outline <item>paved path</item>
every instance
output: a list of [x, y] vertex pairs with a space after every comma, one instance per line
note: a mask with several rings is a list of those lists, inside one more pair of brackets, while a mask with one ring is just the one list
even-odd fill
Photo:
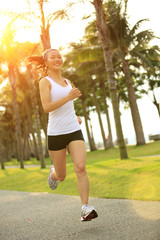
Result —
[[11, 191], [0, 190], [0, 240], [160, 240], [160, 202], [123, 200], [115, 199], [108, 199], [90, 198], [90, 204], [94, 206], [98, 211], [99, 217], [91, 222], [80, 222], [80, 212], [81, 210], [79, 197], [68, 196], [46, 193], [31, 193]]

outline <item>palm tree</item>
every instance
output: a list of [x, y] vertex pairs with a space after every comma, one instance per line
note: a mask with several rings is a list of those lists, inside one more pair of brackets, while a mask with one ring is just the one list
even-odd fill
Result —
[[34, 83], [33, 77], [31, 69], [31, 65], [28, 64], [27, 67], [27, 76], [30, 87], [30, 89], [32, 89], [31, 95], [32, 101], [31, 101], [33, 106], [32, 107], [34, 110], [35, 124], [37, 136], [38, 142], [38, 155], [40, 159], [41, 164], [41, 168], [45, 168], [46, 167], [45, 164], [43, 150], [42, 142], [41, 131], [40, 119], [39, 112], [39, 108], [37, 98], [37, 92], [36, 85]]
[[2, 135], [3, 129], [2, 130], [3, 127], [1, 119], [2, 118], [0, 114], [0, 155], [1, 169], [5, 169], [4, 160], [3, 148], [2, 139], [3, 133]]
[[[84, 95], [86, 91], [92, 95], [93, 100], [96, 107], [96, 111], [98, 115], [99, 122], [103, 141], [105, 149], [110, 148], [108, 147], [113, 147], [112, 136], [109, 117], [108, 108], [106, 102], [106, 94], [104, 89], [98, 92], [103, 92], [103, 98], [99, 97], [100, 103], [102, 98], [103, 102], [103, 105], [106, 107], [105, 112], [107, 115], [107, 119], [109, 131], [109, 137], [110, 138], [106, 139], [104, 129], [101, 118], [101, 109], [99, 105], [98, 97], [97, 93], [97, 89], [102, 86], [104, 87], [104, 84], [102, 82], [103, 77], [104, 77], [103, 73], [105, 70], [104, 66], [104, 62], [101, 48], [90, 44], [89, 40], [88, 40], [83, 43], [79, 44], [73, 43], [70, 44], [71, 51], [65, 56], [67, 64], [68, 71], [70, 71], [70, 68], [75, 69], [76, 72], [78, 76], [76, 79], [78, 79], [76, 83], [74, 79], [74, 81], [76, 85], [79, 84], [79, 87]], [[85, 82], [86, 83], [82, 84], [81, 79], [80, 81], [82, 75], [83, 77]], [[93, 77], [96, 78], [94, 82]], [[85, 37], [84, 40], [86, 40]], [[101, 81], [98, 80], [101, 79]]]
[[[112, 133], [110, 119], [108, 108], [107, 102], [106, 98], [107, 100], [107, 95], [105, 90], [106, 88], [106, 87], [105, 83], [104, 78], [102, 78], [99, 74], [98, 78], [99, 76], [100, 88], [102, 93], [102, 97], [104, 106], [104, 109], [106, 116], [108, 128], [108, 133], [107, 144], [107, 148], [113, 148], [114, 146], [112, 137]], [[107, 88], [108, 90], [108, 87]]]
[[[105, 82], [104, 77], [105, 79], [104, 70], [105, 72], [104, 61], [102, 58], [101, 49], [98, 48], [94, 49], [94, 46], [86, 47], [84, 46], [78, 54], [79, 58], [81, 58], [80, 64], [78, 65], [79, 71], [79, 72], [83, 72], [86, 77], [88, 86], [93, 96], [94, 104], [96, 107], [96, 111], [98, 115], [99, 122], [104, 146], [105, 149], [108, 149], [109, 147], [113, 147], [112, 135], [111, 128], [110, 119], [109, 115], [108, 108], [106, 101], [107, 98], [106, 89], [109, 89], [105, 86]], [[99, 102], [101, 102], [102, 103], [104, 107], [104, 111], [106, 115], [108, 127], [108, 139], [106, 139], [105, 132], [102, 122], [101, 115], [101, 108]], [[99, 98], [98, 95], [98, 91], [99, 93]]]
[[12, 87], [12, 91], [14, 106], [15, 119], [16, 125], [17, 138], [18, 142], [17, 140], [18, 146], [18, 156], [20, 163], [20, 167], [23, 168], [24, 168], [23, 157], [22, 137], [21, 132], [20, 119], [19, 115], [17, 99], [16, 90], [16, 83], [15, 72], [14, 74], [15, 67], [14, 63], [10, 63], [8, 64], [9, 74], [9, 79]]
[[[112, 134], [110, 120], [108, 108], [107, 103], [107, 97], [109, 97], [109, 93], [107, 96], [108, 87], [106, 84], [106, 77], [104, 73], [105, 71], [104, 60], [103, 62], [101, 58], [100, 57], [99, 62], [97, 56], [95, 62], [94, 58], [98, 55], [95, 55], [92, 60], [92, 61], [87, 59], [87, 55], [82, 61], [82, 62], [79, 67], [79, 71], [83, 71], [81, 70], [83, 69], [85, 75], [88, 80], [88, 85], [93, 95], [94, 104], [96, 107], [96, 109], [98, 116], [101, 132], [104, 146], [105, 150], [111, 147], [114, 147], [112, 138]], [[102, 123], [101, 116], [102, 109], [101, 105], [103, 105], [103, 111], [106, 115], [108, 130], [108, 138], [106, 139], [104, 128]], [[94, 53], [93, 49], [85, 50], [85, 46], [82, 51], [86, 52], [89, 51], [90, 55], [94, 54]]]
[[[25, 43], [21, 44], [19, 43], [15, 43], [13, 40], [13, 33], [11, 30], [12, 21], [8, 26], [7, 36], [8, 38], [6, 42], [6, 40], [2, 42], [2, 46], [3, 46], [8, 50], [3, 52], [3, 61], [7, 62], [9, 71], [9, 77], [12, 88], [14, 100], [14, 105], [16, 120], [16, 127], [18, 135], [18, 149], [20, 153], [18, 157], [20, 160], [21, 166], [23, 169], [24, 165], [22, 164], [23, 158], [22, 136], [21, 131], [20, 120], [17, 101], [16, 90], [16, 85], [18, 80], [19, 83], [20, 79], [20, 75], [18, 67], [18, 62], [23, 61], [27, 54], [28, 55], [29, 55], [35, 51], [37, 47], [37, 44], [29, 44], [29, 45]], [[41, 166], [45, 168], [44, 157], [43, 159], [42, 148], [42, 143], [41, 143], [39, 134], [37, 134], [39, 143], [38, 145], [40, 150], [41, 158], [40, 156], [41, 162]], [[38, 120], [38, 107], [34, 100], [36, 110], [35, 113], [35, 118], [37, 122], [37, 132], [40, 133], [40, 124]], [[24, 91], [24, 97], [26, 93], [27, 96], [27, 91]], [[34, 88], [34, 86], [32, 86], [32, 92]], [[29, 137], [28, 133], [27, 132], [28, 137]], [[25, 99], [24, 101], [27, 99], [23, 98]], [[32, 132], [34, 135], [33, 131]], [[28, 138], [27, 139], [28, 142]]]
[[[37, 2], [40, 12], [40, 14], [38, 15], [36, 15], [30, 10], [30, 12], [32, 15], [34, 14], [34, 18], [39, 18], [40, 20], [40, 25], [41, 31], [40, 36], [42, 44], [44, 50], [51, 48], [50, 35], [50, 28], [52, 24], [55, 20], [67, 18], [68, 20], [67, 10], [68, 12], [68, 6], [69, 6], [73, 5], [70, 3], [67, 5], [62, 9], [57, 10], [57, 11], [50, 14], [46, 16], [45, 17], [44, 8], [44, 4], [48, 2], [48, 0], [39, 0], [35, 1]], [[30, 1], [28, 1], [28, 3], [30, 8], [31, 10]]]
[[139, 91], [148, 95], [148, 93], [149, 91], [152, 95], [152, 101], [156, 108], [158, 112], [159, 118], [160, 116], [160, 101], [158, 97], [158, 94], [160, 86], [160, 49], [157, 45], [151, 47], [144, 49], [146, 50], [141, 51], [141, 54], [145, 60], [143, 63], [144, 72], [141, 74], [140, 75], [140, 82], [143, 82], [143, 86], [145, 83], [148, 87], [149, 88], [147, 90], [146, 91], [144, 86], [142, 90]]
[[[88, 105], [90, 105], [90, 103], [89, 90], [88, 92], [86, 77], [84, 76], [80, 76], [78, 75], [78, 71], [71, 69], [73, 70], [68, 69], [67, 65], [68, 66], [71, 62], [67, 57], [66, 55], [66, 60], [64, 64], [64, 69], [67, 68], [67, 70], [63, 70], [63, 74], [65, 71], [65, 77], [68, 77], [74, 85], [80, 89], [82, 93], [82, 95], [80, 98], [81, 105], [83, 114], [80, 114], [80, 116], [84, 115], [86, 129], [88, 138], [89, 145], [90, 147], [90, 151], [94, 151], [97, 150], [95, 144], [93, 137], [94, 136], [91, 136], [89, 125], [88, 123], [89, 117]], [[76, 111], [79, 115], [79, 111], [76, 110]], [[68, 56], [70, 59], [70, 54]], [[75, 108], [76, 109], [76, 105]]]
[[[12, 97], [10, 94], [7, 94], [7, 98], [5, 95], [6, 91], [4, 90], [3, 89], [3, 94], [1, 99], [0, 106], [2, 106], [4, 110], [0, 111], [0, 118], [1, 144], [1, 150], [2, 160], [3, 162], [8, 161], [10, 161], [13, 156], [15, 157], [18, 156], [17, 151], [13, 151], [13, 145], [15, 141], [17, 144], [17, 138], [14, 136], [16, 135], [15, 132], [16, 131], [15, 126], [13, 105], [12, 102], [13, 102]], [[11, 91], [8, 91], [6, 92], [8, 93]], [[18, 160], [18, 157], [17, 158]]]
[[[30, 131], [30, 132], [32, 136], [33, 142], [34, 155], [38, 161], [39, 160], [40, 160], [38, 148], [38, 146], [35, 135], [35, 131], [33, 127], [32, 113], [31, 108], [33, 109], [33, 107], [35, 106], [31, 107], [33, 103], [31, 103], [33, 102], [28, 100], [30, 99], [26, 98], [25, 101], [25, 107], [28, 120]], [[39, 130], [38, 130], [39, 132], [41, 131]], [[31, 93], [30, 94], [31, 96]]]
[[105, 135], [105, 133], [101, 117], [101, 112], [97, 97], [95, 89], [96, 88], [92, 85], [91, 91], [93, 95], [94, 102], [96, 107], [96, 113], [97, 111], [100, 127], [101, 133], [103, 141], [104, 149], [107, 149], [107, 143]]
[[[44, 9], [44, 4], [48, 2], [48, 0], [38, 0], [37, 3], [39, 7], [40, 13], [39, 17], [34, 15], [34, 17], [38, 18], [36, 17], [40, 18], [40, 25], [41, 31], [40, 36], [43, 48], [43, 50], [45, 50], [51, 48], [50, 35], [50, 28], [53, 22], [54, 21], [58, 19], [68, 18], [67, 11], [68, 7], [61, 9], [55, 12], [50, 14], [47, 16], [45, 16]], [[47, 114], [41, 111], [41, 112], [42, 115], [40, 117], [40, 113], [37, 108], [35, 111], [36, 120], [38, 125], [37, 127], [40, 126], [40, 119], [46, 138], [46, 143], [45, 152], [45, 156], [48, 157], [47, 142], [47, 130], [46, 130], [47, 118], [46, 116]], [[38, 104], [38, 98], [36, 97], [36, 93], [34, 93], [35, 97], [33, 97]], [[28, 76], [30, 76], [32, 75], [29, 69], [30, 67], [28, 69]], [[42, 149], [40, 154], [41, 156], [40, 158], [42, 159]], [[39, 105], [40, 111], [41, 109], [41, 104], [39, 104]], [[39, 139], [40, 142], [40, 135], [38, 133]], [[37, 130], [40, 134], [40, 130], [37, 129]], [[30, 3], [28, 0], [28, 4], [30, 5]], [[33, 89], [36, 90], [35, 86]], [[33, 137], [35, 136], [32, 133]], [[41, 146], [41, 145], [42, 144], [38, 145]], [[45, 163], [41, 164], [44, 165], [44, 164]], [[33, 13], [32, 10], [31, 12]], [[35, 144], [35, 139], [34, 142]], [[36, 145], [35, 148], [36, 150]], [[36, 76], [35, 77], [36, 79]], [[32, 78], [33, 80], [33, 77]]]
[[140, 25], [140, 23], [144, 21], [145, 20], [142, 20], [138, 21], [132, 29], [130, 29], [127, 19], [127, 1], [125, 1], [125, 10], [123, 14], [121, 13], [122, 9], [122, 5], [121, 7], [122, 1], [118, 4], [113, 0], [109, 0], [106, 4], [107, 14], [107, 21], [109, 28], [110, 35], [112, 48], [113, 48], [113, 54], [117, 54], [117, 56], [121, 59], [123, 71], [124, 71], [126, 83], [128, 94], [128, 98], [132, 116], [133, 123], [136, 135], [137, 145], [141, 145], [145, 144], [145, 140], [144, 136], [143, 129], [139, 112], [138, 107], [136, 100], [136, 96], [131, 77], [129, 66], [129, 62], [128, 58], [129, 54], [133, 53], [134, 49], [135, 43], [140, 40], [140, 37], [145, 39], [146, 37], [150, 35], [149, 31], [142, 32], [137, 34], [138, 33], [136, 33]]
[[93, 140], [93, 135], [90, 133], [89, 126], [88, 122], [89, 118], [86, 107], [86, 103], [87, 99], [83, 93], [81, 97], [80, 97], [82, 105], [83, 113], [85, 120], [85, 124], [88, 138], [90, 149], [90, 151], [94, 151], [98, 149], [96, 147], [95, 145], [94, 138]]
[[37, 100], [39, 108], [39, 113], [41, 125], [42, 128], [46, 139], [45, 144], [45, 158], [48, 158], [49, 156], [49, 154], [47, 144], [47, 130], [48, 118], [48, 114], [44, 112], [41, 102], [39, 93], [37, 93]]
[[[1, 137], [0, 135], [0, 160], [1, 164], [1, 169], [5, 169], [4, 160], [3, 152], [2, 147], [2, 141]], [[0, 130], [0, 134], [1, 136], [1, 133], [2, 133]]]
[[14, 36], [15, 32], [12, 29], [12, 25], [13, 21], [11, 21], [6, 28], [2, 38], [1, 45], [2, 53], [1, 58], [3, 62], [7, 64], [8, 68], [8, 73], [10, 84], [11, 84], [14, 107], [15, 118], [16, 126], [18, 150], [18, 158], [20, 162], [20, 167], [23, 168], [24, 168], [23, 157], [23, 153], [22, 148], [23, 150], [22, 143], [22, 138], [21, 134], [20, 119], [19, 115], [18, 106], [16, 92], [16, 83], [15, 72], [14, 72], [18, 56], [17, 48], [16, 44], [14, 42]]
[[119, 107], [117, 94], [117, 90], [116, 86], [115, 81], [113, 66], [112, 58], [112, 54], [110, 46], [110, 42], [108, 28], [104, 11], [101, 0], [94, 0], [93, 3], [94, 6], [96, 11], [97, 27], [99, 32], [103, 50], [104, 52], [104, 56], [106, 69], [108, 78], [110, 93], [113, 108], [115, 123], [118, 141], [119, 151], [120, 149], [120, 155], [121, 159], [125, 159], [128, 158], [127, 152], [123, 135], [120, 117]]
[[[28, 131], [27, 136], [28, 134], [27, 142], [29, 138], [29, 130], [30, 130], [33, 138], [34, 143], [35, 155], [38, 159], [40, 159], [41, 164], [41, 168], [45, 168], [45, 163], [43, 151], [42, 141], [41, 132], [41, 128], [39, 110], [39, 105], [37, 99], [37, 97], [38, 93], [36, 84], [34, 83], [33, 76], [31, 72], [31, 66], [27, 64], [25, 74], [21, 75], [18, 68], [16, 68], [16, 74], [20, 84], [20, 88], [23, 92], [24, 96], [24, 101], [26, 112], [27, 120], [30, 127], [30, 129], [28, 127]], [[39, 49], [36, 48], [39, 46], [39, 42], [38, 44], [31, 44], [23, 43], [27, 45], [26, 46], [25, 55], [30, 55], [36, 52], [40, 53], [39, 52]], [[34, 116], [35, 126], [37, 137], [38, 145], [35, 138], [34, 130], [32, 125], [33, 123], [31, 118], [32, 114], [32, 110], [34, 112]], [[20, 43], [19, 46], [21, 46]], [[29, 105], [30, 102], [30, 107]]]

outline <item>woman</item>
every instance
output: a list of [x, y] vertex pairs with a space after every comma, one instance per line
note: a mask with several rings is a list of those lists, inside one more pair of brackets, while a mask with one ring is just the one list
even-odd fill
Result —
[[89, 182], [85, 166], [86, 162], [86, 151], [84, 139], [80, 128], [81, 120], [79, 117], [76, 117], [73, 104], [73, 100], [81, 96], [81, 92], [76, 88], [71, 86], [70, 81], [66, 79], [61, 76], [61, 70], [63, 65], [63, 61], [61, 56], [58, 50], [54, 49], [48, 49], [45, 53], [42, 61], [47, 69], [48, 76], [41, 79], [39, 83], [40, 95], [43, 108], [45, 112], [49, 113], [48, 127], [47, 131], [48, 139], [48, 148], [53, 164], [50, 168], [50, 172], [49, 174], [48, 181], [50, 188], [54, 190], [57, 186], [59, 181], [64, 181], [66, 174], [66, 147], [68, 146], [69, 151], [71, 155], [74, 165], [74, 169], [77, 176], [78, 188], [82, 204], [81, 221], [89, 221], [94, 218], [98, 217], [98, 215], [93, 207], [88, 205], [89, 187]]

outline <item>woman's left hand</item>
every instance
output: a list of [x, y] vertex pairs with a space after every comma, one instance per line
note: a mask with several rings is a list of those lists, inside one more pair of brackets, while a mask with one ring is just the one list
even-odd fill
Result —
[[82, 122], [82, 121], [81, 117], [77, 116], [78, 123], [81, 124]]

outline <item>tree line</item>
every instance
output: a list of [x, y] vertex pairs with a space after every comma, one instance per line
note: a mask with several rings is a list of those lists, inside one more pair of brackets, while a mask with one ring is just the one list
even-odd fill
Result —
[[[117, 138], [121, 159], [126, 159], [128, 156], [122, 130], [119, 107], [121, 101], [126, 103], [130, 107], [135, 132], [137, 145], [141, 145], [145, 144], [143, 128], [137, 103], [137, 99], [149, 92], [153, 95], [153, 102], [160, 117], [160, 104], [155, 91], [160, 87], [159, 72], [160, 49], [157, 45], [151, 46], [150, 43], [155, 37], [151, 30], [140, 31], [140, 26], [148, 19], [140, 19], [134, 26], [130, 26], [127, 13], [127, 5], [128, 1], [122, 0], [118, 3], [114, 0], [100, 1], [102, 0], [95, 0], [90, 4], [93, 4], [95, 9], [95, 19], [89, 22], [85, 29], [85, 36], [77, 43], [70, 43], [69, 50], [64, 56], [63, 76], [71, 80], [73, 84], [81, 90], [82, 96], [75, 101], [76, 114], [84, 117], [90, 150], [93, 151], [97, 149], [90, 119], [90, 111], [96, 111], [98, 116], [103, 142], [104, 150], [114, 146], [107, 100], [111, 100], [114, 116]], [[0, 84], [9, 78], [9, 84], [3, 87], [0, 99], [0, 106], [4, 106], [4, 111], [0, 111], [0, 148], [1, 168], [4, 168], [5, 161], [10, 161], [13, 157], [18, 159], [20, 163], [20, 167], [24, 169], [24, 160], [29, 160], [32, 156], [40, 160], [41, 167], [45, 169], [45, 163], [44, 158], [48, 156], [47, 145], [46, 141], [47, 137], [47, 124], [48, 118], [47, 114], [43, 111], [40, 100], [38, 86], [38, 81], [42, 76], [42, 70], [37, 71], [27, 60], [27, 57], [34, 55], [40, 55], [46, 49], [51, 48], [50, 33], [50, 28], [51, 24], [55, 19], [62, 18], [67, 16], [67, 8], [58, 11], [49, 16], [45, 16], [44, 11], [44, 4], [48, 4], [43, 0], [39, 0], [38, 4], [40, 12], [41, 42], [37, 43], [29, 43], [31, 42], [20, 43], [13, 40], [16, 33], [13, 28], [13, 24], [19, 16], [15, 17], [8, 25], [3, 34], [1, 41], [0, 66], [1, 66]], [[101, 117], [102, 112], [106, 116], [108, 130], [103, 125]], [[45, 137], [42, 140], [42, 132]], [[106, 139], [106, 132], [109, 134]]]

